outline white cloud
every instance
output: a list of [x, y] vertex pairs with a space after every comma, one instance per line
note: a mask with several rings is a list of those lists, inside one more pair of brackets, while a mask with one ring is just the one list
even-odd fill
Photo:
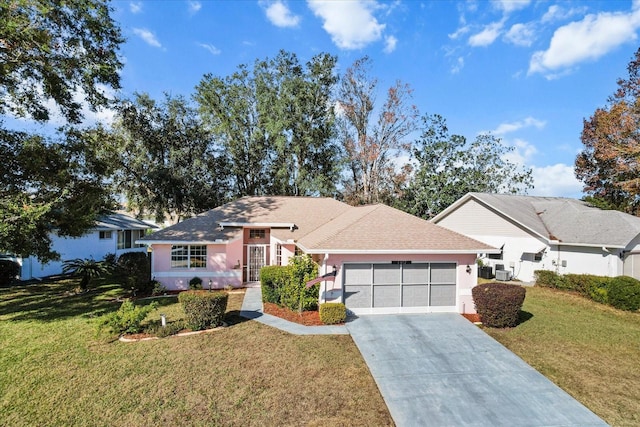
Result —
[[550, 77], [554, 77], [554, 73], [560, 73], [583, 61], [597, 59], [619, 46], [630, 41], [637, 39], [636, 31], [640, 25], [640, 10], [635, 10], [631, 13], [611, 13], [605, 12], [595, 15], [591, 14], [586, 16], [580, 21], [572, 22], [557, 29], [552, 37], [549, 48], [545, 51], [536, 51], [531, 58], [528, 73], [542, 73]]
[[150, 31], [146, 29], [142, 28], [135, 28], [134, 27], [133, 32], [149, 45], [160, 48], [162, 47], [161, 43], [157, 40], [156, 36]]
[[574, 8], [566, 9], [558, 5], [553, 5], [548, 8], [546, 13], [542, 17], [540, 22], [545, 23], [555, 22], [568, 19], [576, 15], [581, 15], [586, 13], [587, 7]]
[[396, 37], [392, 36], [389, 36], [385, 38], [385, 46], [384, 51], [385, 53], [389, 53], [393, 52], [396, 48], [397, 44], [398, 41]]
[[531, 168], [534, 182], [534, 189], [530, 191], [530, 194], [536, 196], [563, 197], [567, 197], [580, 198], [583, 186], [581, 182], [576, 179], [573, 166], [566, 165], [558, 162], [558, 164], [539, 167], [535, 166]]
[[532, 158], [537, 152], [537, 150], [535, 146], [522, 139], [516, 139], [510, 144], [513, 146], [514, 150], [504, 156], [505, 160], [507, 160], [515, 164], [524, 166], [525, 164], [529, 163]]
[[464, 35], [470, 31], [470, 27], [468, 25], [464, 25], [457, 29], [454, 33], [448, 34], [448, 37], [453, 40], [455, 40]]
[[300, 22], [300, 16], [293, 15], [287, 6], [282, 1], [278, 0], [271, 3], [262, 3], [265, 7], [266, 16], [272, 24], [281, 27], [297, 27]]
[[527, 47], [531, 45], [535, 39], [535, 27], [532, 23], [527, 24], [517, 23], [512, 26], [507, 32], [504, 37], [505, 41], [506, 41], [515, 45]]
[[512, 12], [518, 10], [522, 9], [526, 7], [530, 4], [531, 0], [492, 0], [492, 3], [495, 8], [500, 10], [507, 14]]
[[198, 12], [202, 7], [202, 4], [198, 1], [188, 1], [188, 9], [190, 14], [194, 14]]
[[130, 1], [129, 6], [131, 13], [136, 14], [141, 12], [142, 10], [143, 5], [141, 1], [137, 1], [139, 2], [131, 2]]
[[477, 47], [482, 47], [487, 46], [493, 43], [501, 33], [504, 24], [504, 20], [496, 22], [486, 25], [482, 31], [469, 37], [468, 43], [472, 46]]
[[341, 49], [359, 49], [381, 38], [385, 25], [378, 23], [377, 19], [373, 16], [373, 11], [378, 7], [376, 2], [371, 1], [357, 0], [341, 2], [334, 1], [308, 0], [308, 5], [315, 15], [321, 18], [324, 22], [323, 27], [326, 32], [330, 34], [334, 43]]
[[209, 51], [211, 54], [215, 55], [219, 55], [221, 52], [221, 50], [214, 46], [214, 45], [202, 43], [198, 43], [198, 47], [199, 46]]
[[461, 57], [458, 57], [454, 65], [452, 66], [451, 71], [452, 74], [456, 74], [460, 72], [464, 67], [464, 57], [460, 56]]
[[498, 136], [517, 131], [523, 128], [532, 127], [539, 129], [543, 128], [546, 124], [546, 121], [539, 120], [529, 116], [522, 120], [513, 122], [502, 123], [495, 129], [491, 133]]

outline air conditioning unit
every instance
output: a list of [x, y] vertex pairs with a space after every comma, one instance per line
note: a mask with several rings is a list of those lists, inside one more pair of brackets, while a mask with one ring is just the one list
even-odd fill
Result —
[[506, 270], [496, 270], [496, 274], [495, 276], [496, 280], [504, 281], [508, 281], [511, 280], [511, 272]]

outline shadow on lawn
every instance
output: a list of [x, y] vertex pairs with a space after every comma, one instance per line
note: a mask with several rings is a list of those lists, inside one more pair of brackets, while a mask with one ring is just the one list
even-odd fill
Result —
[[526, 322], [535, 316], [531, 313], [526, 311], [522, 311], [522, 309], [519, 313], [518, 319], [518, 323], [516, 324], [520, 325]]
[[21, 284], [6, 288], [0, 289], [0, 316], [8, 316], [8, 320], [19, 321], [27, 320], [50, 321], [61, 320], [78, 316], [87, 318], [94, 317], [116, 310], [120, 304], [115, 299], [125, 292], [120, 285], [104, 279], [94, 281], [87, 292], [81, 293], [74, 293], [79, 280], [74, 279], [62, 279], [41, 282], [36, 284]]

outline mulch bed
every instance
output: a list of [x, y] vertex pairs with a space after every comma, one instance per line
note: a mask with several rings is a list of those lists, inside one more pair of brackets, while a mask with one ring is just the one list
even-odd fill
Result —
[[474, 323], [478, 323], [481, 322], [479, 314], [477, 314], [463, 313], [462, 316], [466, 318], [468, 320]]
[[318, 311], [305, 311], [300, 313], [284, 308], [272, 303], [263, 302], [263, 309], [264, 313], [272, 315], [300, 324], [307, 326], [321, 326], [325, 324], [320, 319]]

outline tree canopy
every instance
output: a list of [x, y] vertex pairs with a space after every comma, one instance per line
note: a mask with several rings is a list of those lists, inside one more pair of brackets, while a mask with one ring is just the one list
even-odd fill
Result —
[[522, 193], [533, 187], [531, 171], [512, 162], [505, 156], [515, 148], [506, 146], [500, 139], [488, 134], [480, 134], [470, 143], [464, 136], [450, 134], [444, 118], [436, 114], [422, 116], [422, 133], [414, 148], [413, 154], [417, 163], [415, 173], [401, 199], [401, 204], [406, 211], [423, 218], [428, 219], [436, 215], [468, 192], [511, 193]]
[[275, 58], [256, 61], [252, 69], [242, 64], [231, 76], [217, 77], [207, 73], [196, 88], [195, 98], [199, 105], [202, 118], [228, 157], [229, 172], [232, 178], [233, 196], [270, 194], [291, 195], [334, 195], [338, 172], [338, 150], [333, 141], [333, 108], [330, 102], [331, 92], [336, 80], [334, 73], [336, 58], [327, 54], [317, 55], [303, 66], [294, 54], [281, 51]]
[[411, 87], [398, 81], [388, 89], [385, 103], [376, 111], [376, 97], [377, 79], [370, 77], [371, 59], [364, 56], [346, 70], [338, 90], [338, 99], [339, 113], [338, 130], [348, 170], [344, 182], [344, 197], [350, 204], [363, 204], [390, 201], [397, 187], [405, 178], [403, 167], [393, 160], [409, 153], [410, 143], [406, 138], [415, 128], [415, 120], [418, 114], [417, 108], [410, 103]]
[[576, 158], [575, 169], [576, 177], [584, 183], [584, 193], [598, 204], [637, 215], [640, 213], [640, 48], [627, 66], [628, 78], [617, 80], [618, 87], [615, 93], [608, 98], [608, 105], [602, 108], [598, 108], [590, 118], [584, 120], [581, 138], [584, 148]]

